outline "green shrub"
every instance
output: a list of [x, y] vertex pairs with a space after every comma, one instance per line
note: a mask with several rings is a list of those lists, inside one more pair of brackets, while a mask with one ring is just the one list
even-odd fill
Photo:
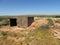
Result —
[[2, 25], [8, 25], [9, 21], [7, 20], [3, 20], [2, 23]]
[[7, 39], [8, 35], [8, 31], [1, 31], [1, 34], [3, 39]]
[[1, 34], [4, 36], [8, 35], [8, 31], [1, 31]]
[[53, 20], [51, 19], [47, 19], [48, 21], [49, 26], [50, 25], [54, 25]]
[[40, 26], [40, 30], [45, 30], [49, 29], [49, 25], [48, 24]]
[[54, 22], [59, 23], [60, 23], [60, 19], [58, 19]]
[[55, 16], [55, 18], [60, 18], [60, 16]]

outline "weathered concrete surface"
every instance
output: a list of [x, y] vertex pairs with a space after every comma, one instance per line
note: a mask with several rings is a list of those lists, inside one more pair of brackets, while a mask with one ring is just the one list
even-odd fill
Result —
[[[27, 26], [33, 22], [34, 21], [31, 21], [35, 19], [31, 19], [31, 16], [30, 18], [26, 16], [20, 16], [18, 17], [10, 17], [12, 18], [16, 18], [17, 20], [17, 26], [20, 27], [24, 27], [22, 28], [29, 27]], [[29, 19], [28, 20], [28, 18], [29, 18]]]
[[28, 17], [22, 17], [22, 27], [28, 27]]

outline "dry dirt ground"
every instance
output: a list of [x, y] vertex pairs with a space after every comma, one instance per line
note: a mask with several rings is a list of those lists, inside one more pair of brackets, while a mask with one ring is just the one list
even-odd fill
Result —
[[[0, 43], [0, 45], [2, 45], [2, 43], [3, 43], [3, 45], [9, 45], [9, 43], [13, 44], [13, 45], [16, 45], [17, 44], [17, 45], [20, 45], [20, 44], [18, 44], [19, 43], [21, 42], [21, 45], [26, 45], [27, 44], [27, 45], [37, 45], [37, 42], [38, 44], [41, 43], [41, 45], [57, 45], [57, 44], [54, 44], [54, 42], [55, 40], [53, 40], [53, 44], [48, 44], [52, 42], [52, 39], [49, 38], [51, 40], [50, 42], [49, 40], [47, 41], [47, 40], [45, 40], [45, 38], [44, 38], [44, 40], [40, 40], [40, 37], [38, 39], [35, 38], [39, 37], [37, 35], [39, 35], [40, 33], [37, 34], [37, 35], [34, 35], [35, 34], [35, 32], [33, 32], [33, 31], [35, 31], [34, 29], [43, 25], [45, 25], [48, 24], [48, 21], [46, 19], [43, 19], [43, 20], [37, 20], [32, 23], [31, 26], [28, 27], [26, 28], [19, 28], [19, 27], [15, 26], [14, 27], [10, 27], [10, 26], [2, 26], [2, 28], [0, 28], [0, 31], [2, 30], [4, 32], [2, 34], [5, 35], [5, 34], [8, 31], [7, 41], [8, 43], [7, 44], [4, 44], [6, 41], [4, 42], [4, 40], [3, 40], [0, 35], [0, 39], [2, 43]], [[53, 37], [60, 39], [60, 29], [58, 28], [59, 27], [59, 23], [57, 28], [57, 24], [55, 23], [55, 27], [53, 26], [52, 28], [51, 27], [49, 31], [51, 31], [51, 33], [53, 35]], [[14, 40], [14, 42], [19, 42], [15, 44], [16, 43], [10, 42], [11, 40]], [[29, 42], [32, 39], [33, 41], [32, 42]], [[24, 41], [27, 40], [28, 42]], [[32, 30], [32, 32], [29, 31]], [[40, 41], [37, 40], [39, 39]], [[45, 37], [42, 35], [43, 37]], [[16, 36], [18, 36], [16, 37]], [[53, 27], [54, 27], [54, 28]], [[41, 31], [41, 30], [40, 30]], [[38, 31], [37, 31], [38, 32]], [[1, 32], [0, 32], [1, 33]], [[30, 33], [30, 34], [29, 34]], [[31, 33], [32, 33], [32, 34]], [[44, 33], [45, 34], [45, 33]], [[31, 34], [31, 35], [30, 34]], [[4, 36], [3, 36], [4, 37]], [[48, 37], [48, 36], [47, 36]], [[2, 39], [2, 40], [1, 39]], [[35, 39], [36, 39], [36, 40]], [[4, 42], [4, 43], [3, 43]], [[29, 42], [29, 43], [28, 42]], [[47, 42], [47, 43], [46, 43]]]
[[[28, 30], [32, 30], [43, 25], [47, 24], [49, 22], [45, 19], [41, 20], [37, 20], [31, 24], [32, 25], [26, 28], [20, 28], [16, 26], [12, 27], [8, 26], [2, 26], [2, 28], [0, 28], [0, 30], [7, 31], [7, 30], [12, 31], [18, 31], [22, 30], [27, 31]], [[55, 38], [59, 38], [60, 40], [60, 30], [59, 32], [60, 29], [57, 28], [56, 30], [56, 27], [54, 28], [49, 29], [51, 30], [52, 34]], [[60, 24], [54, 24], [59, 26], [60, 26]]]

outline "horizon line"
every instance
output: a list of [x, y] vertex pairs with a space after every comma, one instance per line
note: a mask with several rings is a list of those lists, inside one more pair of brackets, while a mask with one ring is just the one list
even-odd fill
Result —
[[60, 14], [14, 14], [10, 15], [6, 14], [8, 15], [0, 15], [1, 16], [60, 16]]

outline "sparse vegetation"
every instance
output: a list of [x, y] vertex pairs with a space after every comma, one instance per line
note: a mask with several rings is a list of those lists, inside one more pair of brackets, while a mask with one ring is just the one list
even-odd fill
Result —
[[51, 25], [49, 26], [54, 25], [53, 20], [48, 18], [47, 21], [48, 19], [48, 25]]
[[[43, 29], [44, 27], [41, 28], [41, 27], [37, 28], [35, 30], [30, 30], [28, 31], [28, 34], [26, 34], [22, 32], [24, 34], [21, 34], [21, 32], [18, 33], [18, 32], [11, 32], [11, 31], [0, 31], [0, 45], [25, 45], [26, 44], [26, 45], [59, 45], [60, 43], [59, 43], [60, 41], [52, 37], [51, 33], [47, 27], [46, 29]], [[22, 36], [22, 35], [25, 35], [25, 36]], [[6, 36], [6, 37], [5, 36]], [[5, 37], [5, 38], [4, 37]], [[19, 38], [18, 37], [19, 37]]]
[[4, 18], [0, 17], [0, 28], [3, 26], [5, 26], [9, 24], [9, 22], [8, 18]]
[[57, 18], [56, 23], [60, 23], [60, 19], [58, 19]]
[[[27, 31], [23, 30], [25, 31], [21, 30], [13, 31], [9, 30], [7, 31], [3, 30], [0, 30], [0, 45], [60, 45], [60, 40], [56, 38], [54, 38], [49, 29], [49, 26], [53, 25], [53, 21], [50, 19], [46, 19], [48, 20], [48, 24], [46, 24], [36, 28], [37, 29], [31, 30], [25, 30]], [[9, 21], [3, 21], [4, 26], [5, 24], [9, 24], [7, 22]], [[59, 20], [58, 21], [59, 23]]]

